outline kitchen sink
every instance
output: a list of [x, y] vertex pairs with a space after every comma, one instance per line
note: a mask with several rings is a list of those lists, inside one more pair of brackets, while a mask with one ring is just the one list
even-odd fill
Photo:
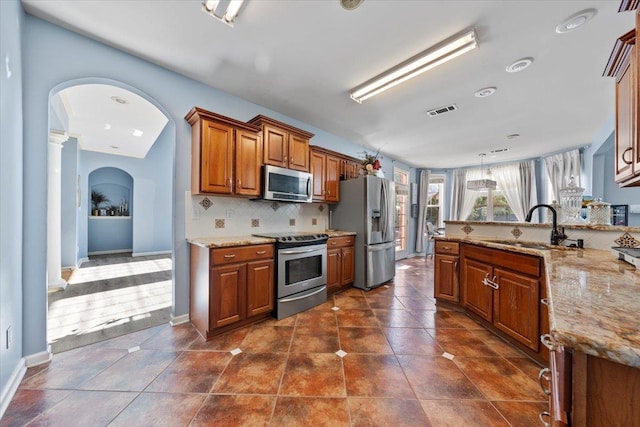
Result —
[[487, 240], [488, 242], [518, 247], [541, 250], [548, 250], [552, 248], [552, 246], [539, 242], [528, 242], [524, 241], [506, 240]]

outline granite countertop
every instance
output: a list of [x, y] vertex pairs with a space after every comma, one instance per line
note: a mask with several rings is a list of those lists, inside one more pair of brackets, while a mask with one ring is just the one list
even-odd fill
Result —
[[272, 238], [265, 238], [248, 235], [243, 236], [219, 237], [209, 237], [187, 238], [186, 240], [191, 244], [203, 247], [212, 248], [225, 247], [242, 246], [262, 244], [270, 244], [275, 243], [276, 240]]
[[353, 236], [357, 234], [356, 232], [347, 231], [331, 230], [326, 230], [325, 232], [330, 238], [333, 237]]
[[450, 238], [443, 239], [476, 244], [489, 247], [540, 256], [544, 259], [549, 310], [550, 332], [556, 345], [566, 346], [586, 353], [626, 365], [640, 368], [640, 272], [632, 265], [617, 259], [611, 251], [596, 249], [581, 249], [540, 245], [551, 249], [536, 249], [492, 242], [488, 239]]

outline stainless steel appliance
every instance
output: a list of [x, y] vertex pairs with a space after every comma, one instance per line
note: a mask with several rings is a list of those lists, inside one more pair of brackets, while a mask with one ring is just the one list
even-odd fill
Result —
[[281, 319], [318, 305], [327, 301], [326, 273], [327, 267], [327, 234], [321, 233], [264, 233], [255, 235], [261, 237], [275, 238], [277, 258], [276, 271], [276, 318]]
[[284, 168], [269, 165], [265, 165], [263, 169], [263, 199], [268, 200], [292, 202], [299, 202], [312, 203], [312, 176], [310, 173]]
[[395, 248], [394, 225], [395, 199], [395, 186], [392, 181], [374, 176], [368, 175], [355, 179], [340, 182], [340, 203], [333, 209], [333, 228], [357, 232], [355, 243], [355, 276], [354, 287], [367, 290], [380, 285], [392, 279], [395, 275]]

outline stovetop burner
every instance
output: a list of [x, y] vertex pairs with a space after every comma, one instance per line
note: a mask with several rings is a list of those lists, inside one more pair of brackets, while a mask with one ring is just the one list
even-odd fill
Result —
[[284, 245], [289, 247], [298, 246], [302, 246], [326, 243], [328, 236], [326, 233], [293, 232], [279, 232], [277, 233], [259, 233], [253, 234], [253, 236], [260, 237], [273, 238], [277, 240], [277, 244], [280, 248]]

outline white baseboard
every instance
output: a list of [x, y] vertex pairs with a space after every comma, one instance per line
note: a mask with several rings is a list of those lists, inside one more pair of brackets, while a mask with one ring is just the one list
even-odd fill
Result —
[[25, 364], [27, 368], [36, 366], [47, 363], [51, 361], [53, 355], [51, 351], [51, 346], [48, 346], [46, 351], [43, 351], [35, 354], [29, 355], [24, 357]]
[[164, 251], [160, 251], [142, 252], [132, 253], [132, 257], [146, 256], [159, 255], [170, 254], [173, 252], [170, 250], [166, 250]]
[[4, 414], [15, 394], [26, 372], [25, 359], [21, 358], [17, 364], [6, 386], [2, 391], [2, 394], [0, 400], [0, 420], [4, 415]]
[[133, 249], [118, 249], [114, 250], [98, 251], [88, 252], [88, 255], [105, 255], [110, 254], [127, 253], [131, 253]]
[[76, 267], [80, 268], [84, 262], [88, 262], [89, 260], [89, 258], [82, 258], [78, 260], [78, 266]]
[[188, 313], [186, 314], [174, 317], [171, 313], [170, 316], [170, 322], [171, 326], [176, 326], [182, 324], [184, 324], [190, 322], [190, 317]]

